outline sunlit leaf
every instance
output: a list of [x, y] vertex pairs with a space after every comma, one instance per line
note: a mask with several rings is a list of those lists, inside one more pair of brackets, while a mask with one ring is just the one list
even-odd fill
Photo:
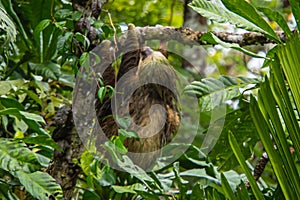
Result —
[[286, 20], [282, 14], [276, 10], [270, 8], [264, 7], [263, 7], [256, 8], [265, 14], [269, 19], [274, 21], [280, 26], [287, 36], [291, 37], [292, 35], [292, 33], [286, 21]]
[[47, 173], [45, 172], [40, 172], [40, 171], [32, 173], [25, 173], [20, 171], [17, 174], [20, 181], [27, 191], [34, 197], [41, 200], [48, 200], [50, 196], [53, 198], [58, 199], [62, 199], [62, 191], [61, 187], [57, 182], [56, 184], [56, 180]]
[[194, 0], [193, 2], [189, 4], [190, 7], [203, 16], [211, 20], [213, 20], [222, 23], [228, 22], [240, 28], [243, 28], [250, 31], [260, 32], [261, 33], [268, 34], [268, 32], [253, 23], [242, 17], [230, 11], [219, 1]]
[[101, 87], [98, 89], [98, 93], [96, 94], [98, 94], [98, 98], [100, 101], [102, 103], [105, 97], [107, 91], [106, 87]]
[[235, 13], [252, 23], [263, 29], [266, 36], [278, 42], [280, 42], [280, 40], [278, 36], [277, 36], [275, 32], [268, 23], [264, 20], [253, 6], [249, 3], [244, 0], [221, 0], [226, 7], [231, 11]]
[[212, 78], [206, 78], [199, 81], [194, 81], [189, 85], [185, 87], [184, 92], [187, 94], [196, 95], [199, 99], [201, 111], [210, 111], [219, 106], [223, 104], [228, 100], [230, 100], [238, 97], [243, 93], [239, 90], [242, 88], [252, 84], [256, 84], [260, 82], [260, 80], [255, 78], [236, 77], [224, 76], [220, 76], [220, 79]]
[[41, 168], [41, 165], [40, 165], [38, 160], [36, 154], [29, 150], [24, 143], [15, 141], [13, 141], [6, 139], [0, 139], [0, 167], [5, 170], [13, 174], [14, 175], [16, 175], [16, 172], [21, 171], [19, 170], [26, 172], [33, 172]]

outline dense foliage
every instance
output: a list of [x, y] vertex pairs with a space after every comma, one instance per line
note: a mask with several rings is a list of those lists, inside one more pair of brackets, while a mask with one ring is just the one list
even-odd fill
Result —
[[[100, 162], [102, 157], [91, 148], [73, 161], [82, 169], [73, 195], [74, 199], [274, 199], [300, 199], [299, 159], [300, 155], [299, 122], [300, 100], [300, 74], [298, 68], [300, 64], [300, 41], [299, 37], [300, 7], [298, 0], [289, 0], [290, 7], [285, 9], [276, 1], [261, 1], [227, 0], [215, 1], [195, 0], [188, 5], [197, 12], [209, 20], [209, 29], [214, 30], [226, 29], [227, 26], [236, 31], [246, 31], [257, 32], [268, 38], [274, 45], [266, 47], [266, 53], [262, 55], [258, 53], [263, 47], [256, 45], [246, 47], [222, 41], [211, 32], [203, 35], [200, 39], [216, 46], [206, 47], [209, 53], [207, 60], [208, 64], [217, 68], [221, 74], [213, 73], [208, 77], [203, 78], [182, 68], [180, 64], [182, 60], [173, 54], [169, 55], [170, 63], [190, 82], [184, 89], [185, 94], [196, 96], [198, 100], [199, 110], [194, 116], [200, 116], [198, 131], [193, 144], [174, 143], [179, 147], [186, 146], [188, 150], [176, 161], [159, 170], [148, 173], [134, 165], [128, 157], [116, 157], [117, 163], [125, 172], [120, 172]], [[54, 157], [54, 151], [62, 151], [61, 147], [51, 137], [55, 128], [54, 115], [62, 105], [71, 105], [76, 75], [80, 67], [85, 65], [89, 60], [89, 53], [93, 45], [86, 34], [75, 31], [74, 22], [79, 20], [84, 13], [73, 10], [72, 2], [64, 0], [36, 0], [28, 1], [6, 0], [0, 2], [0, 166], [0, 199], [63, 199], [62, 185], [45, 171]], [[99, 38], [99, 43], [125, 30], [130, 22], [142, 26], [159, 24], [164, 25], [181, 26], [184, 4], [177, 1], [130, 1], [117, 0], [104, 3], [99, 19], [89, 19]], [[249, 75], [245, 60], [249, 61], [251, 57], [265, 60], [259, 72]], [[258, 177], [253, 176], [253, 169], [261, 164], [257, 161], [266, 151], [269, 162]], [[132, 133], [121, 129], [121, 137], [114, 138], [114, 142], [121, 150], [118, 154], [122, 155], [127, 152], [121, 141], [126, 137], [132, 137]], [[101, 100], [106, 93], [113, 93], [113, 89], [100, 82], [98, 96]], [[216, 135], [210, 133], [211, 127], [218, 127], [221, 123], [220, 133]], [[283, 31], [286, 37], [284, 41], [277, 35], [277, 30]], [[214, 140], [216, 144], [208, 152], [206, 148]], [[290, 23], [288, 17], [293, 14], [295, 22]], [[107, 144], [107, 150], [113, 152], [115, 148]], [[227, 53], [229, 48], [239, 51]], [[186, 135], [191, 134], [187, 128]], [[213, 136], [208, 141], [207, 136]]]

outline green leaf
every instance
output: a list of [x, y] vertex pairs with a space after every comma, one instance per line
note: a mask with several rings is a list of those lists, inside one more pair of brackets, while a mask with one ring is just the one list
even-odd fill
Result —
[[122, 154], [126, 154], [128, 151], [126, 147], [125, 148], [123, 141], [124, 143], [124, 139], [121, 139], [121, 136], [118, 136], [114, 138], [113, 141], [113, 142], [115, 146], [115, 150], [120, 153]]
[[281, 13], [276, 10], [265, 7], [258, 7], [257, 9], [261, 12], [262, 12], [271, 20], [276, 22], [282, 29], [288, 37], [291, 37], [292, 35], [292, 33], [287, 23], [285, 18]]
[[232, 132], [230, 132], [228, 136], [230, 145], [235, 155], [235, 156], [239, 162], [240, 165], [246, 175], [248, 179], [256, 199], [265, 199], [257, 184], [252, 175], [251, 172], [246, 163], [246, 161], [236, 140]]
[[96, 181], [102, 186], [105, 187], [111, 186], [116, 183], [116, 175], [113, 169], [107, 166], [105, 166], [101, 171], [101, 175], [100, 173], [101, 178]]
[[37, 155], [33, 152], [29, 150], [23, 142], [14, 141], [6, 139], [1, 139], [0, 137], [0, 167], [5, 170], [8, 171], [14, 175], [16, 175], [16, 172], [20, 171], [29, 172], [33, 172], [40, 169], [41, 167], [37, 158]]
[[106, 89], [108, 90], [108, 94], [109, 98], [112, 98], [114, 94], [114, 88], [112, 86], [108, 85], [104, 87], [108, 88]]
[[216, 36], [212, 33], [206, 33], [199, 39], [201, 40], [209, 42], [211, 44], [218, 44], [226, 48], [231, 48], [242, 52], [250, 56], [258, 58], [266, 58], [262, 56], [261, 56], [239, 46], [238, 44], [234, 43], [228, 43], [224, 42], [221, 40]]
[[19, 199], [16, 195], [16, 194], [12, 192], [10, 186], [8, 184], [2, 183], [1, 178], [0, 180], [0, 198], [3, 194], [4, 197], [4, 200], [19, 200]]
[[116, 115], [116, 120], [119, 125], [121, 128], [125, 129], [129, 128], [130, 124], [131, 124], [131, 120], [130, 116], [121, 117], [117, 116]]
[[[284, 181], [290, 183], [290, 190], [300, 191], [300, 177], [293, 157], [290, 151], [290, 146], [287, 141], [285, 132], [285, 128], [282, 124], [282, 114], [279, 115], [278, 109], [278, 105], [276, 101], [277, 100], [281, 108], [283, 103], [279, 100], [283, 97], [276, 97], [280, 93], [277, 91], [278, 87], [273, 87], [273, 93], [270, 87], [270, 83], [267, 77], [264, 83], [261, 87], [258, 94], [258, 103], [264, 117], [267, 123], [270, 130], [279, 153], [280, 153], [280, 158], [283, 164], [282, 169], [285, 173], [284, 179], [287, 179]], [[294, 191], [293, 195], [300, 198], [300, 193]], [[288, 125], [292, 121], [286, 120], [287, 127], [291, 127], [291, 125]], [[282, 190], [283, 188], [288, 186], [281, 184]], [[271, 80], [273, 83], [273, 79], [271, 75]], [[298, 136], [294, 139], [298, 140]], [[285, 113], [281, 111], [281, 113]]]
[[107, 89], [105, 88], [107, 87], [100, 87], [97, 94], [98, 94], [98, 98], [100, 101], [102, 103], [105, 97]]
[[83, 172], [87, 175], [89, 175], [91, 171], [91, 163], [93, 162], [94, 158], [92, 154], [88, 151], [87, 150], [83, 153], [82, 154], [80, 158], [81, 165], [80, 165]]
[[24, 111], [24, 106], [15, 99], [9, 98], [0, 97], [0, 102], [4, 107], [9, 108], [15, 108], [21, 111]]
[[217, 179], [214, 177], [210, 176], [206, 173], [206, 169], [190, 169], [192, 170], [187, 170], [180, 173], [180, 176], [185, 176], [196, 177], [201, 178], [206, 180], [206, 184], [214, 187], [222, 191], [221, 187], [221, 182]]
[[86, 71], [86, 73], [89, 73], [91, 69], [90, 60], [90, 54], [88, 52], [84, 52], [80, 57], [79, 62], [81, 67], [82, 66]]
[[173, 164], [173, 170], [175, 177], [174, 181], [177, 186], [178, 184], [178, 187], [180, 195], [179, 197], [182, 199], [186, 199], [187, 198], [186, 195], [188, 189], [187, 185], [188, 187], [188, 181], [182, 178], [182, 176], [180, 176], [179, 163], [180, 162], [176, 162], [174, 163]]
[[270, 133], [269, 127], [266, 121], [265, 121], [263, 113], [265, 113], [264, 109], [259, 107], [256, 100], [252, 95], [250, 101], [251, 101], [250, 108], [251, 114], [253, 117], [253, 119], [259, 135], [270, 160], [272, 164], [272, 167], [276, 175], [278, 181], [281, 186], [285, 186], [282, 189], [284, 194], [286, 198], [291, 199], [292, 199], [292, 195], [293, 193], [288, 180], [287, 179], [287, 174], [286, 174], [284, 169], [284, 165], [282, 161], [282, 158], [279, 153], [274, 147], [274, 143], [269, 135]]
[[220, 76], [220, 79], [212, 78], [206, 78], [199, 81], [194, 81], [189, 85], [185, 87], [183, 92], [191, 95], [195, 95], [199, 98], [200, 108], [201, 111], [210, 111], [219, 106], [224, 104], [228, 100], [236, 98], [242, 95], [239, 89], [247, 86], [251, 84], [256, 84], [260, 82], [260, 80], [255, 78], [229, 77], [231, 76]]
[[290, 6], [291, 4], [292, 11], [296, 21], [298, 30], [300, 33], [300, 11], [299, 0], [289, 0]]
[[38, 25], [36, 26], [33, 35], [34, 33], [34, 37], [37, 42], [40, 41], [40, 33], [51, 24], [51, 20], [49, 19], [45, 19], [41, 21], [40, 21]]
[[0, 115], [11, 115], [15, 116], [19, 119], [23, 118], [22, 117], [19, 110], [15, 108], [9, 108], [1, 110], [0, 111]]
[[63, 54], [68, 51], [70, 50], [72, 42], [73, 33], [71, 32], [67, 32], [63, 35], [61, 35], [58, 37], [57, 48], [58, 52], [62, 54]]
[[[72, 14], [72, 18], [74, 21], [78, 21], [82, 16], [82, 12], [76, 11], [75, 10]], [[69, 11], [69, 10], [68, 9], [68, 11]]]
[[[6, 0], [8, 1], [1, 1], [5, 9], [10, 16], [13, 20], [16, 25], [16, 27], [21, 34], [24, 40], [27, 45], [28, 48], [31, 44], [30, 40], [29, 40], [27, 35], [21, 22], [21, 21], [16, 13], [13, 8], [13, 6], [11, 0]], [[7, 22], [5, 19], [5, 17], [1, 16], [0, 18], [5, 20]], [[16, 34], [15, 33], [14, 31], [10, 30], [10, 32], [12, 31], [12, 34]], [[6, 30], [8, 29], [3, 29]], [[10, 24], [9, 22], [8, 24]]]
[[88, 38], [84, 35], [78, 32], [76, 32], [74, 36], [75, 36], [75, 37], [78, 41], [79, 42], [83, 44], [84, 49], [88, 49], [89, 45], [90, 47], [90, 42]]
[[204, 196], [204, 193], [202, 189], [201, 188], [202, 186], [198, 183], [194, 185], [192, 191], [192, 192], [190, 196], [190, 200], [198, 200], [200, 196], [201, 197]]
[[217, 1], [218, 3], [210, 1], [204, 0], [194, 0], [193, 2], [189, 4], [190, 7], [197, 12], [203, 16], [211, 20], [218, 21], [216, 22], [223, 23], [228, 22], [238, 27], [239, 28], [243, 28], [250, 31], [260, 32], [261, 33], [268, 34], [267, 32], [258, 26], [242, 17], [230, 11], [219, 1]]
[[41, 106], [42, 106], [42, 101], [40, 97], [34, 92], [31, 90], [20, 90], [20, 92], [24, 92], [25, 93], [32, 99]]
[[47, 173], [38, 171], [33, 173], [25, 173], [21, 171], [17, 173], [17, 175], [20, 181], [27, 191], [34, 197], [40, 200], [48, 200], [50, 196], [51, 197], [57, 199], [62, 199], [62, 190], [60, 185], [56, 183], [55, 179], [52, 177]]
[[148, 184], [145, 182], [154, 182], [154, 180], [141, 168], [133, 163], [131, 159], [128, 156], [124, 155], [122, 156], [123, 160], [124, 161], [118, 160], [118, 165], [124, 170], [141, 181], [146, 185]]
[[41, 123], [46, 124], [45, 120], [41, 116], [36, 114], [23, 111], [20, 111], [21, 116], [26, 119], [28, 120], [32, 120], [36, 122], [40, 122]]
[[235, 13], [256, 25], [262, 29], [263, 29], [266, 36], [278, 42], [280, 42], [280, 39], [274, 31], [266, 21], [262, 18], [254, 7], [250, 4], [244, 0], [221, 0], [226, 7], [231, 11]]
[[226, 178], [222, 172], [221, 175], [221, 181], [224, 192], [227, 198], [232, 200], [237, 199], [234, 194], [231, 187], [228, 182]]
[[128, 130], [120, 129], [119, 128], [118, 133], [122, 135], [126, 138], [139, 138], [139, 137], [136, 132]]
[[22, 119], [29, 127], [30, 129], [35, 131], [40, 134], [48, 136], [49, 135], [45, 130], [40, 127], [39, 122], [43, 124], [45, 124], [45, 123], [44, 119], [40, 116], [36, 114], [23, 111], [21, 111], [15, 108], [8, 108], [6, 109], [0, 110], [0, 115], [12, 115], [18, 118], [18, 119]]
[[271, 62], [274, 61], [274, 57], [278, 50], [278, 45], [275, 46], [267, 52], [266, 57], [270, 59], [265, 59], [265, 60], [262, 67], [260, 68], [266, 68], [264, 67], [270, 66]]
[[[297, 133], [299, 133], [300, 132], [300, 128], [298, 123], [298, 119], [295, 112], [294, 111], [293, 105], [295, 104], [294, 100], [289, 93], [287, 88], [285, 79], [278, 57], [275, 57], [274, 61], [271, 68], [274, 74], [274, 82], [272, 78], [271, 83], [271, 88], [275, 98], [278, 105], [282, 114], [283, 119], [294, 147], [295, 149], [295, 154], [296, 154], [299, 159], [300, 157], [300, 141]], [[271, 78], [273, 77], [272, 75]]]
[[8, 44], [16, 40], [17, 31], [14, 23], [10, 17], [2, 7], [0, 7], [0, 17], [1, 21], [0, 26], [1, 34], [0, 47], [0, 51], [1, 53], [3, 49], [7, 48]]
[[43, 135], [38, 135], [40, 136], [30, 137], [26, 137], [21, 139], [23, 142], [31, 144], [40, 145], [48, 146], [60, 151], [62, 151], [62, 148], [50, 137]]
[[0, 95], [3, 95], [9, 93], [9, 92], [11, 89], [15, 89], [20, 86], [21, 86], [26, 82], [23, 80], [19, 80], [19, 79], [17, 80], [12, 80], [4, 81], [0, 81]]
[[[238, 162], [234, 156], [233, 151], [229, 147], [228, 134], [230, 131], [235, 133], [238, 143], [244, 156], [247, 158], [251, 157], [252, 153], [252, 150], [256, 144], [259, 140], [259, 138], [252, 118], [250, 114], [249, 103], [244, 102], [241, 100], [243, 102], [238, 105], [239, 108], [235, 110], [227, 109], [226, 117], [222, 131], [214, 147], [209, 154], [209, 158], [218, 165], [218, 170], [224, 171], [236, 168], [238, 166]], [[217, 122], [210, 124], [210, 126], [214, 126], [219, 123]], [[220, 117], [222, 121], [222, 117], [220, 116]]]
[[37, 121], [26, 118], [22, 116], [23, 121], [28, 125], [30, 129], [41, 135], [44, 135], [49, 136], [49, 133], [42, 128], [41, 127], [39, 123]]
[[283, 70], [288, 84], [293, 96], [298, 112], [300, 112], [300, 91], [299, 87], [300, 83], [300, 70], [299, 72], [300, 59], [299, 54], [300, 56], [300, 50], [299, 48], [300, 44], [300, 40], [297, 33], [293, 37], [287, 40], [286, 44], [282, 45], [278, 45], [278, 56], [281, 66]]
[[94, 191], [85, 190], [82, 196], [82, 199], [87, 200], [101, 199], [101, 197]]
[[52, 62], [48, 62], [44, 63], [29, 63], [30, 68], [36, 72], [34, 73], [36, 73], [43, 76], [43, 78], [48, 79], [58, 80], [61, 74], [60, 65], [57, 64]]
[[135, 190], [144, 191], [145, 191], [145, 190], [142, 184], [138, 183], [134, 183], [136, 184], [125, 186], [121, 186], [113, 185], [112, 188], [116, 191], [114, 192], [121, 193], [128, 193], [137, 194]]

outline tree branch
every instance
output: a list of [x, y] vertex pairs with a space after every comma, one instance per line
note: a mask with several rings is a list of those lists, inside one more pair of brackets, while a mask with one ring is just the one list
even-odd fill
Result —
[[[136, 30], [139, 36], [144, 40], [151, 40], [155, 39], [160, 40], [176, 40], [184, 44], [191, 45], [195, 45], [195, 42], [200, 45], [210, 45], [205, 41], [201, 41], [200, 39], [206, 32], [202, 32], [193, 30], [189, 28], [178, 28], [172, 27], [157, 26], [153, 27], [137, 27]], [[215, 32], [213, 31], [211, 32], [224, 42], [239, 44], [241, 46], [263, 44], [275, 43], [262, 34], [254, 32], [243, 33], [241, 34], [236, 33], [220, 32]], [[283, 42], [287, 39], [283, 32], [277, 32], [277, 34]]]

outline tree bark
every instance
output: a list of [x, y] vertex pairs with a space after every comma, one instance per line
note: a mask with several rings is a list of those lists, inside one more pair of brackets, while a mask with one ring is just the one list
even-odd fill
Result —
[[77, 177], [81, 170], [79, 166], [73, 162], [73, 159], [78, 159], [83, 151], [84, 147], [79, 137], [74, 125], [71, 107], [63, 106], [56, 114], [55, 119], [57, 127], [53, 133], [52, 137], [58, 144], [62, 149], [62, 151], [55, 150], [53, 160], [50, 164], [47, 170], [50, 175], [55, 178], [56, 182], [60, 184], [63, 191], [63, 195], [64, 199], [72, 199], [73, 191], [76, 185]]

